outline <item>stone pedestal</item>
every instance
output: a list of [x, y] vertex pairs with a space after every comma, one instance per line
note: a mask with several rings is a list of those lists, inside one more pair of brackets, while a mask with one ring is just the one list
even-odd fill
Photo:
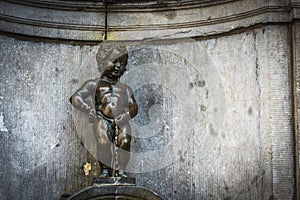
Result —
[[110, 200], [114, 199], [129, 200], [163, 200], [163, 197], [148, 189], [143, 187], [135, 186], [135, 178], [123, 177], [108, 177], [106, 178], [95, 178], [93, 181], [93, 186], [87, 187], [80, 191], [68, 197], [64, 196], [60, 199], [73, 200], [87, 200], [91, 199], [96, 200]]

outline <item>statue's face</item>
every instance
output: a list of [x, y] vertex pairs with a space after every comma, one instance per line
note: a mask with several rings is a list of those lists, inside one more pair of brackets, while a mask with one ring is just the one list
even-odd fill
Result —
[[117, 79], [121, 77], [124, 73], [126, 71], [127, 59], [126, 55], [124, 56], [120, 56], [107, 64], [109, 65], [107, 66], [105, 71], [106, 71], [105, 75], [110, 78], [115, 79]]
[[111, 76], [116, 77], [114, 78], [119, 78], [123, 75], [126, 70], [126, 65], [125, 65], [118, 59], [114, 61], [109, 64], [110, 68]]
[[[105, 66], [105, 70], [102, 74], [102, 75], [111, 79], [118, 79], [123, 75], [126, 70], [127, 63], [128, 57], [128, 53], [124, 51], [120, 51], [116, 49], [115, 49], [110, 52], [110, 53], [106, 58], [106, 63], [102, 63], [107, 66]], [[100, 69], [99, 71], [101, 71]]]

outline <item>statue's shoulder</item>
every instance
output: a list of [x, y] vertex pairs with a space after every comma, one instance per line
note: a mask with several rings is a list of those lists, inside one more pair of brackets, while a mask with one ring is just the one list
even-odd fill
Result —
[[111, 83], [104, 79], [100, 77], [100, 78], [95, 79], [96, 85], [110, 85]]
[[99, 78], [95, 78], [97, 79], [92, 79], [85, 82], [86, 85], [88, 85], [92, 86], [97, 84], [99, 80]]
[[124, 83], [120, 82], [120, 85], [124, 88], [127, 90], [125, 91], [132, 92], [132, 88], [128, 85]]
[[123, 87], [129, 88], [128, 87], [130, 86], [126, 84], [120, 81], [119, 80], [118, 85], [119, 85]]

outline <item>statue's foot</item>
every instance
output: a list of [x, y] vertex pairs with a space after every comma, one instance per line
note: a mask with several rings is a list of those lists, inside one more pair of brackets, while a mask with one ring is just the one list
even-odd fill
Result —
[[104, 178], [106, 177], [110, 177], [109, 171], [106, 169], [104, 169], [100, 175], [99, 177]]
[[119, 170], [121, 171], [118, 171], [118, 176], [120, 177], [124, 177], [124, 178], [128, 177], [123, 170]]

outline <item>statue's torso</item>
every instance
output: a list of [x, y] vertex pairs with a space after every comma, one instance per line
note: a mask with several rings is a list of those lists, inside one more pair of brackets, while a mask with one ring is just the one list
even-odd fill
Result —
[[128, 109], [128, 96], [126, 91], [127, 87], [123, 84], [118, 82], [114, 84], [105, 81], [99, 80], [97, 84], [95, 97], [96, 109], [97, 112], [101, 112], [104, 116], [108, 118], [113, 119], [120, 115], [121, 114], [125, 113]]

